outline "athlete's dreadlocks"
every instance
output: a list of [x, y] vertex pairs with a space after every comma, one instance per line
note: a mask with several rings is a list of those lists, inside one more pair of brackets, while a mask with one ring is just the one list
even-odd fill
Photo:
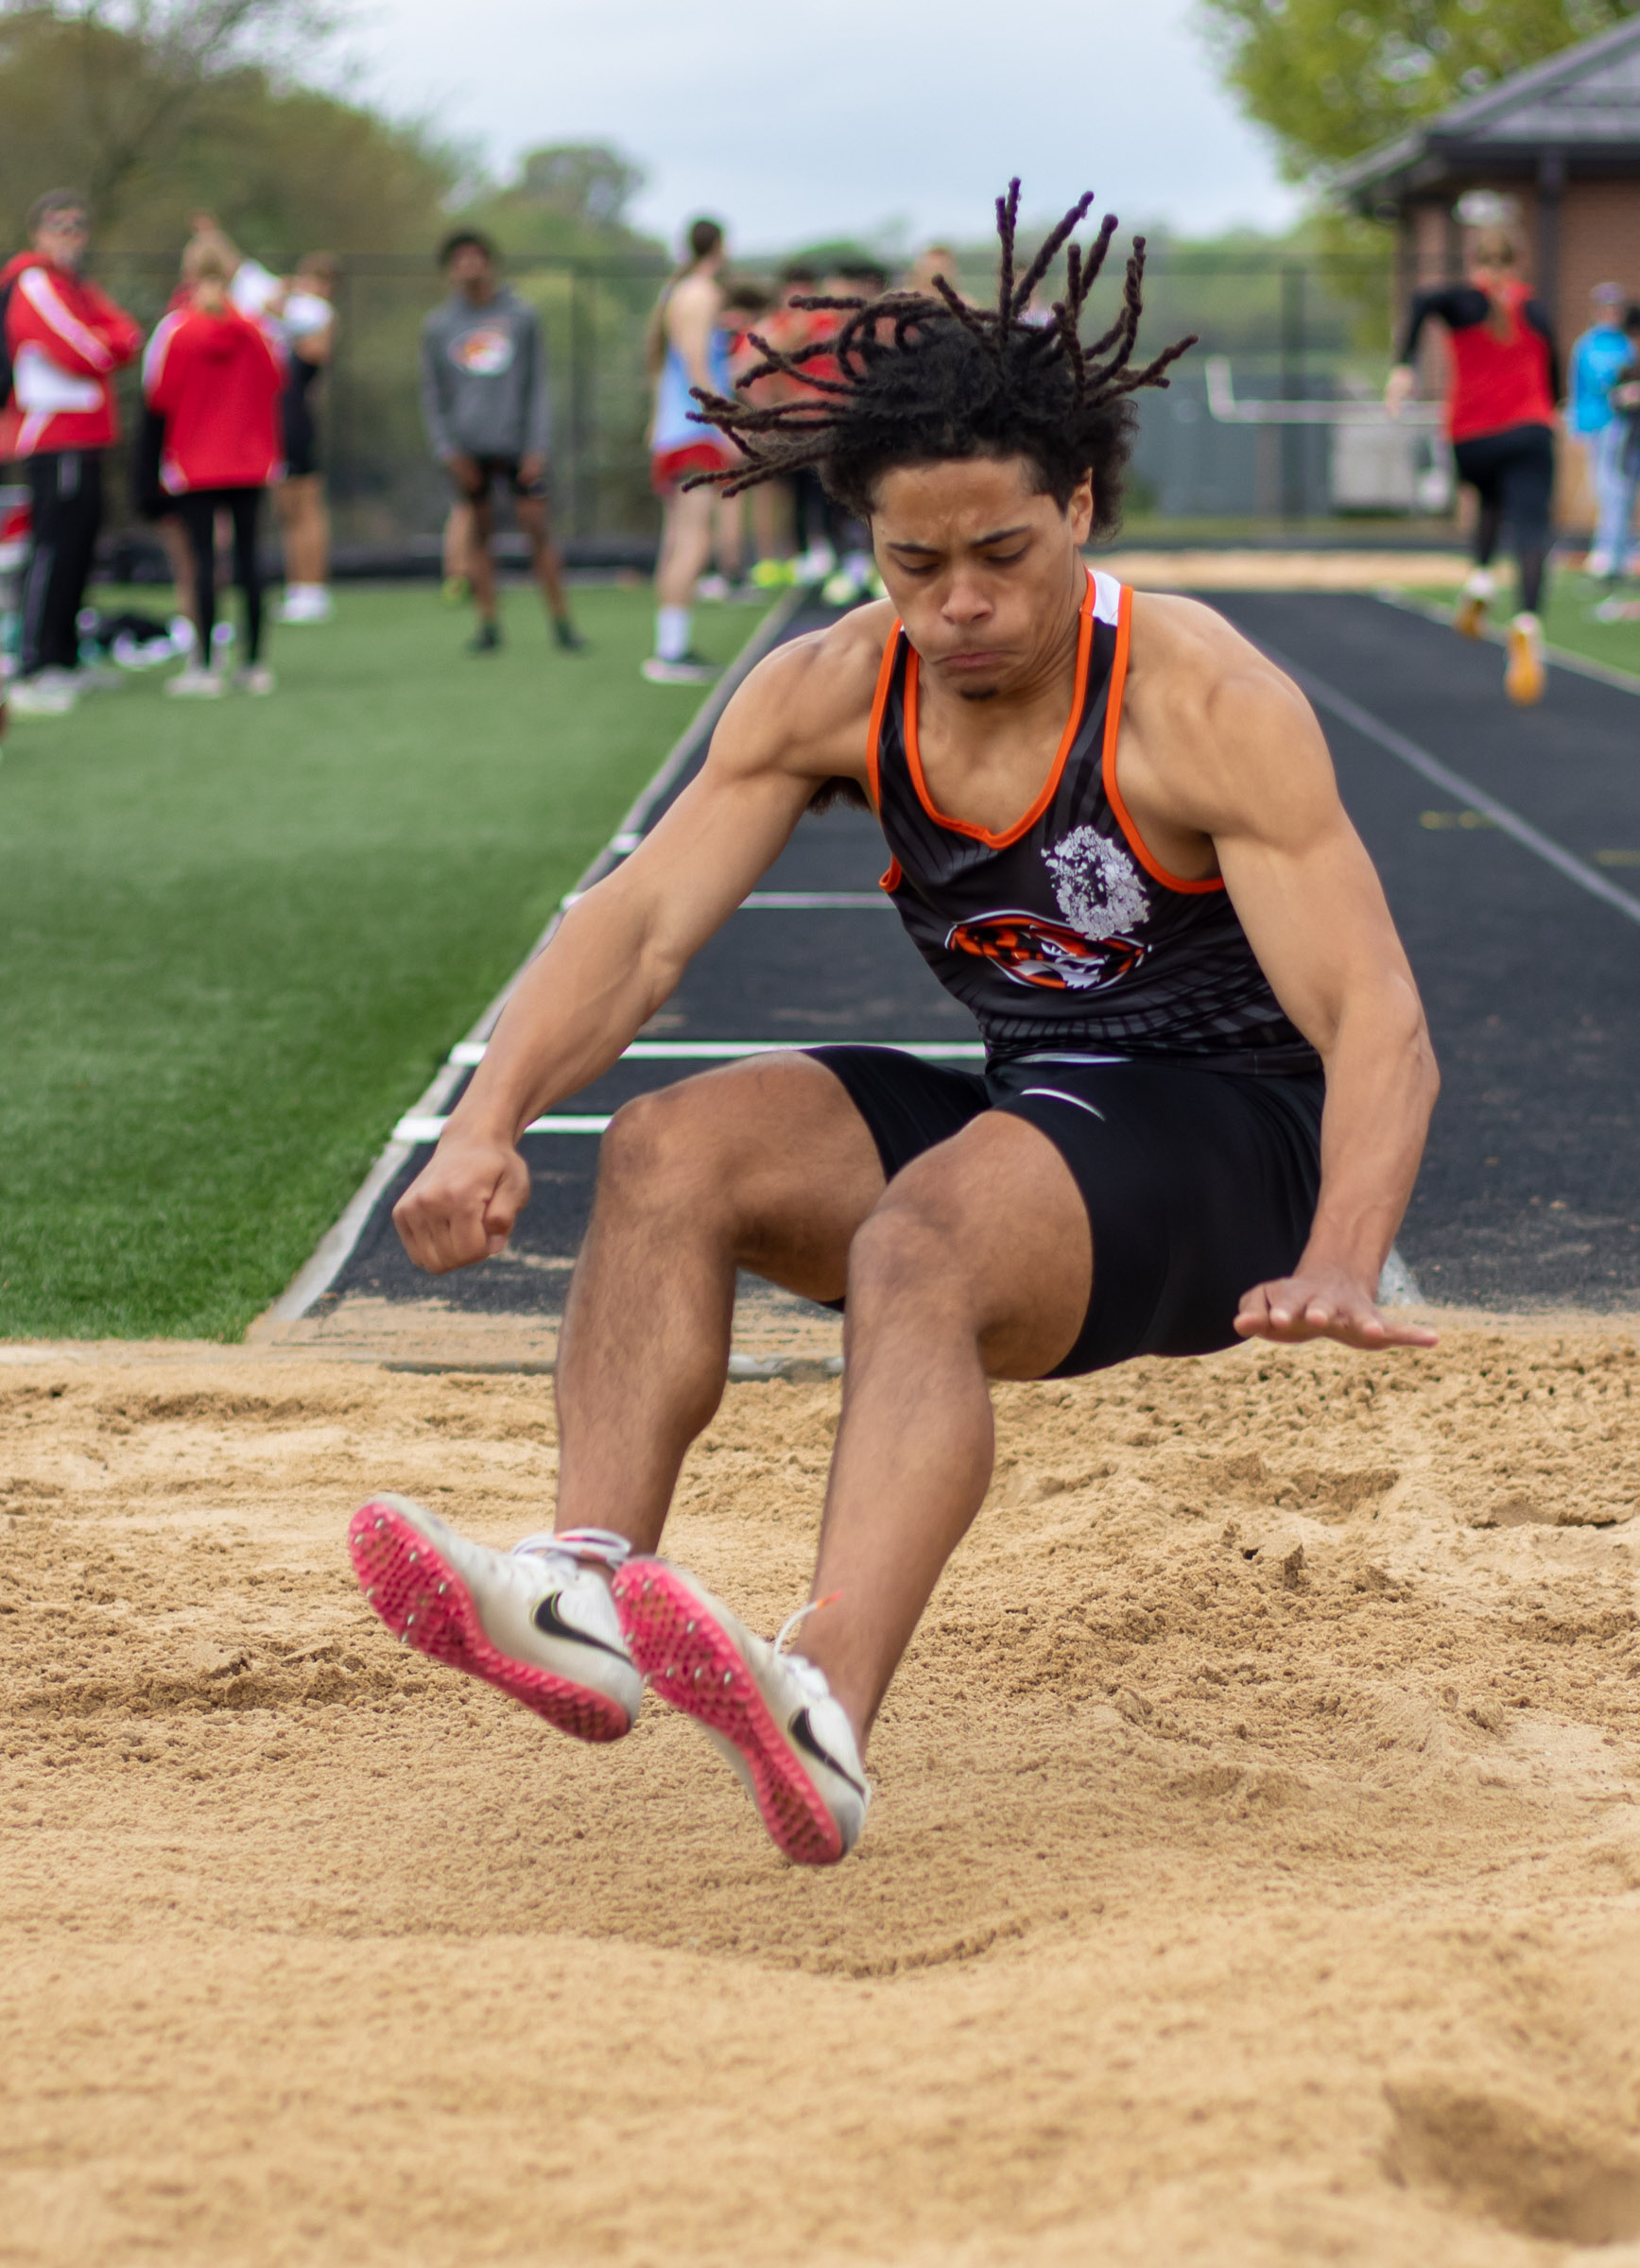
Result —
[[[1022, 274], [1014, 273], [1020, 181], [995, 202], [1001, 257], [996, 307], [970, 307], [944, 276], [935, 276], [932, 295], [894, 290], [876, 298], [807, 296], [790, 301], [797, 308], [836, 311], [846, 318], [836, 334], [787, 355], [752, 332], [763, 360], [742, 376], [732, 398], [695, 387], [696, 421], [716, 426], [737, 446], [743, 462], [691, 477], [685, 486], [719, 485], [728, 497], [805, 466], [817, 467], [829, 491], [858, 517], [869, 517], [879, 475], [892, 466], [977, 457], [1025, 455], [1037, 466], [1042, 486], [1063, 509], [1080, 478], [1093, 473], [1097, 532], [1113, 530], [1119, 516], [1121, 472], [1131, 446], [1135, 416], [1128, 397], [1141, 387], [1167, 386], [1166, 369], [1197, 341], [1187, 336], [1141, 368], [1131, 366], [1140, 318], [1146, 239], [1134, 237], [1117, 319], [1090, 347], [1079, 336], [1083, 310], [1118, 223], [1108, 215], [1085, 254], [1072, 235], [1094, 200], [1086, 193], [1049, 234]], [[1066, 244], [1066, 289], [1046, 323], [1026, 318], [1031, 297]], [[761, 405], [750, 398], [759, 381], [773, 378], [803, 390]], [[828, 360], [837, 375], [821, 375], [807, 366]]]

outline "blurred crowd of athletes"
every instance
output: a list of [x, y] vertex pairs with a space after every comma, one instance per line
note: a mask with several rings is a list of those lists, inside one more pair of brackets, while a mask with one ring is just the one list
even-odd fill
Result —
[[[264, 501], [270, 498], [283, 555], [280, 623], [311, 627], [332, 619], [328, 519], [313, 399], [335, 347], [337, 260], [316, 251], [282, 277], [239, 251], [209, 212], [196, 215], [168, 306], [148, 337], [87, 273], [92, 215], [82, 196], [64, 189], [41, 196], [26, 217], [26, 247], [0, 269], [0, 696], [9, 716], [59, 716], [133, 669], [166, 668], [165, 693], [185, 699], [274, 691], [266, 651]], [[808, 473], [728, 502], [685, 481], [726, 461], [723, 443], [694, 421], [694, 387], [732, 387], [758, 357], [753, 329], [787, 352], [823, 343], [840, 318], [792, 303], [807, 296], [875, 294], [891, 281], [884, 267], [859, 260], [827, 272], [794, 261], [767, 282], [732, 273], [721, 226], [703, 219], [690, 225], [678, 268], [660, 293], [648, 334], [651, 475], [663, 510], [654, 648], [644, 672], [654, 682], [702, 682], [715, 673], [690, 643], [695, 598], [754, 598], [802, 580], [840, 607], [877, 588], [868, 538]], [[443, 596], [475, 610], [471, 652], [494, 652], [503, 637], [492, 546], [497, 504], [506, 501], [527, 542], [553, 638], [562, 651], [581, 650], [550, 517], [552, 439], [545, 343], [536, 311], [507, 285], [496, 248], [478, 231], [457, 230], [436, 254], [446, 295], [423, 324], [418, 388], [429, 449], [450, 481], [443, 541]], [[87, 607], [110, 451], [120, 435], [114, 374], [140, 358], [143, 404], [129, 452], [131, 506], [165, 549], [174, 591], [169, 616]], [[952, 255], [932, 246], [903, 280], [925, 283]], [[240, 594], [237, 621], [218, 602], [229, 580]]]

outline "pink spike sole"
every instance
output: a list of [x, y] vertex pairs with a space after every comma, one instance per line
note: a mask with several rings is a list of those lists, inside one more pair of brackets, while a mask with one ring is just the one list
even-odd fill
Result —
[[612, 1585], [621, 1626], [633, 1658], [662, 1699], [734, 1744], [746, 1761], [754, 1799], [767, 1830], [784, 1854], [799, 1864], [833, 1864], [844, 1856], [841, 1835], [826, 1805], [786, 1743], [738, 1648], [692, 1589], [663, 1560], [635, 1559], [617, 1572]]
[[348, 1533], [350, 1555], [364, 1596], [392, 1634], [430, 1658], [482, 1679], [573, 1737], [596, 1744], [619, 1739], [630, 1729], [630, 1721], [620, 1706], [597, 1692], [509, 1658], [490, 1641], [467, 1585], [423, 1534], [390, 1503], [371, 1500], [354, 1515]]

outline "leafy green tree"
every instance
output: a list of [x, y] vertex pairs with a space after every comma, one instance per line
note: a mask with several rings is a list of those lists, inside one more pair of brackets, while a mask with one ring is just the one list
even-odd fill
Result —
[[181, 249], [192, 212], [207, 206], [245, 249], [277, 265], [306, 249], [419, 250], [430, 245], [457, 169], [454, 158], [424, 135], [293, 80], [285, 49], [322, 31], [323, 18], [306, 0], [137, 0], [117, 18], [105, 7], [0, 7], [0, 208], [6, 236], [16, 242], [27, 205], [46, 187], [76, 186], [90, 198], [98, 262], [112, 267], [130, 255]]
[[1273, 135], [1287, 178], [1303, 179], [1324, 163], [1340, 162], [1396, 135], [1416, 121], [1634, 13], [1640, 0], [1200, 0], [1207, 28], [1227, 79], [1248, 114]]
[[630, 259], [644, 268], [665, 258], [665, 247], [631, 228], [626, 213], [646, 178], [641, 168], [606, 145], [548, 145], [525, 154], [515, 179], [500, 187], [490, 186], [461, 208], [460, 217], [487, 229], [508, 253], [590, 259], [606, 264]]

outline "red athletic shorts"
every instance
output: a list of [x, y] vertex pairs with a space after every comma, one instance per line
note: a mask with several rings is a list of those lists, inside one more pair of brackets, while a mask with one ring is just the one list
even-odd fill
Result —
[[671, 497], [687, 475], [699, 472], [713, 472], [725, 469], [735, 460], [733, 453], [716, 441], [704, 439], [655, 454], [651, 460], [651, 481], [654, 491], [664, 498]]

